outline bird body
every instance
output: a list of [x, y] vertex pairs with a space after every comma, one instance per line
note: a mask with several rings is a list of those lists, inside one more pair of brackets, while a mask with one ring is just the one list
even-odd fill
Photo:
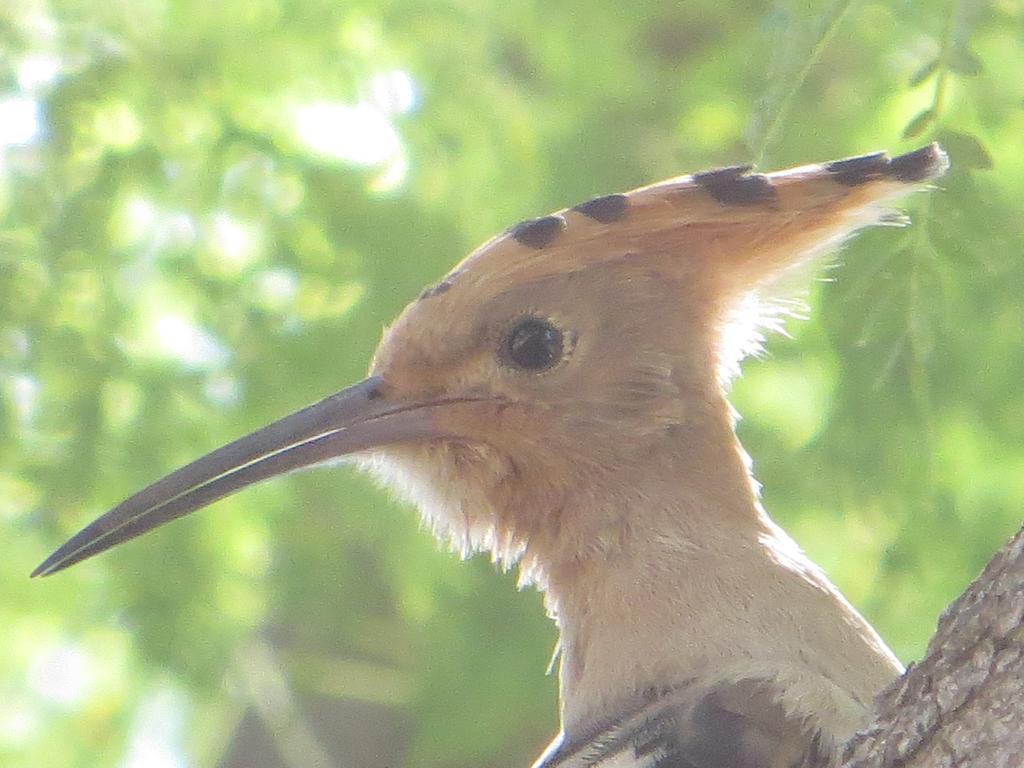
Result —
[[418, 506], [435, 532], [463, 553], [486, 550], [544, 591], [548, 610], [559, 627], [562, 734], [536, 763], [542, 768], [820, 768], [837, 764], [839, 745], [855, 730], [875, 694], [902, 669], [879, 636], [763, 510], [725, 393], [740, 361], [789, 308], [783, 286], [800, 270], [863, 226], [890, 219], [886, 201], [944, 173], [946, 155], [935, 145], [902, 156], [870, 155], [768, 175], [734, 167], [675, 179], [620, 195], [609, 195], [518, 225], [482, 246], [411, 304], [385, 333], [366, 381], [208, 455], [130, 498], [81, 532], [36, 570], [51, 573], [275, 473], [349, 454]]

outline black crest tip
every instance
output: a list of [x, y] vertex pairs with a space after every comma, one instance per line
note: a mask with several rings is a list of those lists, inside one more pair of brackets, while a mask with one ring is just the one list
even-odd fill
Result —
[[550, 215], [538, 218], [526, 220], [512, 227], [509, 231], [510, 236], [524, 246], [535, 249], [542, 249], [551, 243], [566, 227], [566, 223], [563, 217], [556, 215]]
[[629, 205], [629, 200], [626, 194], [610, 194], [590, 199], [573, 207], [573, 210], [601, 223], [610, 223], [621, 220], [628, 213]]
[[725, 205], [745, 205], [772, 204], [776, 199], [776, 191], [768, 177], [762, 174], [751, 174], [752, 166], [734, 166], [695, 174], [692, 179], [713, 197], [719, 203]]

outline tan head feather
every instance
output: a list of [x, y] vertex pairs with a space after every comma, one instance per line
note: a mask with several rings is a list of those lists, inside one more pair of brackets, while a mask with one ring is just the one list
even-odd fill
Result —
[[[732, 426], [721, 388], [752, 343], [765, 308], [758, 298], [784, 274], [889, 214], [885, 202], [945, 172], [948, 158], [936, 144], [893, 158], [881, 153], [761, 175], [744, 168], [730, 168], [676, 178], [622, 194], [604, 196], [515, 226], [481, 246], [409, 307], [385, 335], [372, 368], [401, 394], [436, 397], [467, 396], [489, 404], [447, 414], [451, 431], [465, 440], [387, 450], [388, 476], [419, 503], [439, 532], [453, 537], [461, 549], [491, 548], [501, 559], [514, 559], [532, 540], [557, 539], [559, 548], [603, 547], [597, 532], [619, 513], [589, 513], [575, 530], [563, 510], [586, 503], [586, 488], [611, 482], [621, 496], [627, 476], [639, 484], [657, 458], [683, 471], [710, 460], [684, 444]], [[540, 371], [517, 370], [502, 354], [503, 345], [524, 317], [547, 323], [562, 337], [559, 360]]]

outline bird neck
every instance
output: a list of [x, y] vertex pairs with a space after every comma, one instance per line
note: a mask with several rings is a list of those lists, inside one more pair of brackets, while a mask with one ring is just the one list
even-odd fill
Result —
[[619, 714], [652, 692], [712, 676], [778, 674], [796, 658], [808, 668], [790, 670], [798, 678], [823, 677], [836, 696], [823, 707], [834, 710], [835, 731], [851, 730], [874, 694], [899, 672], [899, 664], [874, 631], [761, 508], [746, 457], [734, 435], [730, 419], [718, 424], [728, 435], [708, 436], [709, 423], [699, 426], [700, 435], [676, 435], [676, 449], [652, 461], [640, 484], [629, 486], [612, 479], [615, 491], [587, 493], [588, 503], [609, 506], [578, 518], [621, 522], [602, 531], [585, 531], [590, 547], [546, 558], [542, 581], [548, 608], [560, 628], [562, 716], [567, 734], [585, 731]]

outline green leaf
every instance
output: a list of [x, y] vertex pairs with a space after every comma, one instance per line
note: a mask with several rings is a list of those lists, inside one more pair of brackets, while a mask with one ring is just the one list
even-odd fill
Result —
[[992, 156], [983, 144], [976, 136], [964, 133], [952, 131], [944, 131], [939, 134], [938, 139], [948, 152], [951, 159], [951, 163], [954, 168], [963, 170], [976, 169], [988, 170], [994, 167]]
[[982, 62], [974, 53], [964, 48], [953, 51], [948, 63], [948, 68], [955, 73], [966, 76], [976, 76], [982, 73], [984, 68]]
[[938, 59], [934, 59], [922, 67], [912, 76], [909, 82], [910, 87], [916, 87], [931, 77], [936, 71], [939, 63]]
[[934, 109], [929, 108], [921, 112], [910, 121], [904, 130], [902, 136], [904, 139], [913, 138], [921, 134], [933, 123], [936, 116]]

